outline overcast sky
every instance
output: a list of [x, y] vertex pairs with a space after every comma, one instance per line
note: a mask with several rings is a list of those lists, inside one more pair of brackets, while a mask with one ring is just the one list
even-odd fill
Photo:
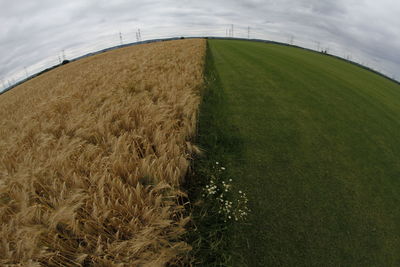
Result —
[[234, 24], [234, 37], [247, 37], [247, 27], [250, 27], [250, 37], [289, 42], [314, 49], [328, 48], [331, 53], [346, 57], [369, 66], [399, 80], [400, 74], [400, 2], [396, 0], [233, 0], [226, 1], [212, 0], [170, 0], [158, 1], [154, 0], [138, 1], [116, 0], [70, 0], [66, 1], [42, 0], [0, 0], [0, 88], [9, 81], [16, 80], [58, 63], [64, 52], [66, 58], [73, 58], [92, 51], [120, 44], [119, 32], [122, 32], [122, 42], [126, 43], [136, 41], [136, 31], [140, 28], [142, 39], [150, 39], [159, 37], [201, 35], [225, 36], [230, 25]]

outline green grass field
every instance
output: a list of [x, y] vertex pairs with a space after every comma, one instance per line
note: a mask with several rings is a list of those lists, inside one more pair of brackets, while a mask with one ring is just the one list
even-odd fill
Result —
[[202, 162], [220, 160], [226, 165], [237, 187], [242, 188], [248, 193], [252, 211], [247, 224], [237, 224], [229, 236], [230, 249], [233, 256], [231, 265], [266, 266], [400, 266], [400, 86], [384, 78], [346, 62], [327, 56], [291, 47], [244, 41], [210, 40], [207, 65], [217, 78], [212, 81], [202, 107], [199, 129], [199, 143], [206, 151], [208, 158]]

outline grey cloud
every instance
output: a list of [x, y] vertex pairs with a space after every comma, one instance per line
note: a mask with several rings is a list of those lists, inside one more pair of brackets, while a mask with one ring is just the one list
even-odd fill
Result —
[[296, 42], [314, 47], [316, 42], [320, 42], [322, 47], [329, 47], [339, 55], [351, 54], [360, 61], [369, 62], [377, 68], [383, 69], [400, 78], [400, 59], [399, 50], [400, 44], [399, 21], [400, 4], [393, 0], [382, 0], [378, 1], [368, 0], [239, 0], [205, 0], [201, 1], [183, 0], [179, 1], [167, 0], [162, 1], [96, 0], [81, 1], [77, 0], [64, 1], [42, 0], [34, 1], [16, 0], [12, 1], [0, 0], [0, 79], [11, 77], [16, 72], [47, 58], [56, 61], [61, 50], [65, 49], [67, 54], [79, 54], [79, 47], [95, 47], [95, 45], [114, 45], [118, 43], [118, 31], [123, 32], [124, 38], [133, 41], [134, 37], [133, 32], [140, 27], [144, 37], [153, 38], [160, 36], [187, 34], [218, 34], [223, 36], [227, 27], [234, 23], [238, 33], [244, 33], [247, 26], [251, 27], [254, 35], [284, 40], [293, 35]]

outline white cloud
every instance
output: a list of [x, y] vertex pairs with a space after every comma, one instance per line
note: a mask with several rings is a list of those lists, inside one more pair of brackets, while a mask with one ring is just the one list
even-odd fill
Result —
[[398, 17], [400, 10], [400, 3], [394, 0], [330, 0], [236, 0], [230, 1], [212, 0], [194, 1], [190, 0], [138, 1], [73, 0], [65, 1], [39, 0], [35, 1], [16, 0], [10, 1], [0, 0], [0, 66], [0, 78], [7, 80], [16, 73], [22, 74], [25, 65], [31, 73], [36, 70], [30, 66], [40, 61], [47, 60], [48, 64], [55, 64], [60, 51], [65, 49], [67, 55], [74, 56], [99, 48], [118, 44], [119, 40], [118, 32], [123, 32], [124, 41], [134, 41], [136, 28], [141, 28], [144, 38], [151, 38], [192, 34], [197, 35], [205, 34], [224, 35], [229, 24], [235, 24], [235, 33], [247, 36], [246, 27], [250, 25], [252, 36], [288, 41], [289, 36], [293, 35], [295, 43], [317, 48], [317, 40], [321, 47], [330, 47], [331, 51], [339, 55], [352, 54], [354, 58], [400, 78], [400, 31], [400, 21]]

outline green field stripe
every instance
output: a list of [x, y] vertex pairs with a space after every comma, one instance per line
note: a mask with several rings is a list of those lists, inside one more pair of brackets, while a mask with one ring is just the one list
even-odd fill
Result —
[[[229, 125], [219, 130], [224, 137], [229, 137], [229, 129], [237, 129], [232, 133], [241, 145], [241, 150], [234, 150], [227, 163], [237, 175], [235, 183], [249, 192], [252, 212], [248, 225], [238, 225], [230, 238], [233, 245], [232, 253], [244, 259], [247, 266], [400, 266], [400, 224], [400, 151], [400, 86], [378, 75], [335, 58], [295, 48], [269, 44], [242, 41], [210, 40], [209, 45], [215, 70], [219, 77]], [[214, 112], [211, 108], [203, 112]]]

